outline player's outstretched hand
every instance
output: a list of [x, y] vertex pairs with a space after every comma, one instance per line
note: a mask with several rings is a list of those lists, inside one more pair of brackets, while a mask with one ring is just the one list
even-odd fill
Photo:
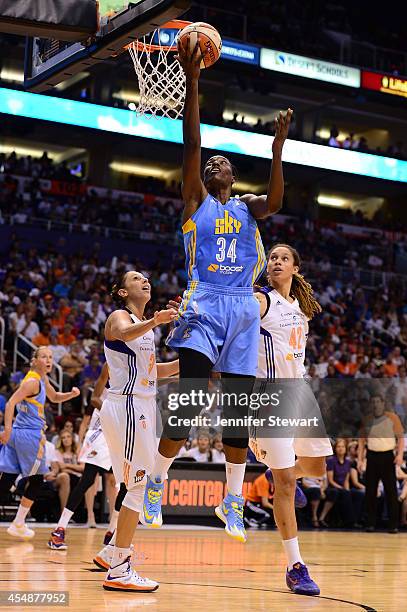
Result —
[[191, 51], [190, 42], [190, 35], [188, 35], [178, 41], [178, 54], [174, 57], [181, 65], [188, 80], [198, 80], [200, 76], [200, 65], [203, 58], [203, 54], [200, 49], [198, 40], [193, 49]]
[[175, 320], [178, 316], [178, 311], [173, 308], [171, 308], [166, 310], [156, 311], [154, 314], [154, 321], [155, 325], [167, 324]]
[[274, 122], [275, 134], [273, 143], [272, 148], [273, 155], [277, 153], [281, 154], [284, 143], [287, 138], [293, 110], [289, 108], [284, 116], [280, 110], [279, 116], [275, 118]]
[[72, 397], [75, 398], [73, 397], [78, 397], [80, 394], [81, 393], [79, 388], [75, 387], [73, 387], [71, 391]]

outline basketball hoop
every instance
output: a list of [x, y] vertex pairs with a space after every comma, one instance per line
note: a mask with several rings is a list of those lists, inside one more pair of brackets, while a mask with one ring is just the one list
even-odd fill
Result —
[[140, 97], [136, 111], [137, 115], [142, 115], [148, 118], [154, 117], [158, 118], [167, 117], [171, 119], [177, 119], [182, 115], [185, 99], [185, 74], [178, 61], [174, 59], [174, 54], [177, 50], [177, 41], [180, 31], [192, 22], [173, 19], [152, 32], [133, 42], [127, 47], [133, 62], [139, 85]]

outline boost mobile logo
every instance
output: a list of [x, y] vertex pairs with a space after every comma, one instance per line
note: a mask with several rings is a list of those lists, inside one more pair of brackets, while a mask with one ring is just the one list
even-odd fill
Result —
[[224, 265], [210, 264], [207, 269], [212, 272], [216, 272], [218, 271], [218, 269], [221, 274], [231, 274], [237, 272], [242, 272], [244, 268], [243, 266], [232, 266]]

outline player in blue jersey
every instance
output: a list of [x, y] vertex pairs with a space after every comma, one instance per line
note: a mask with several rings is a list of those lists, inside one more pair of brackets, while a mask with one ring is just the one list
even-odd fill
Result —
[[[201, 177], [201, 146], [198, 89], [201, 55], [197, 45], [191, 53], [189, 37], [178, 46], [178, 59], [186, 74], [186, 95], [183, 125], [184, 149], [182, 194], [185, 206], [182, 219], [188, 278], [188, 288], [184, 294], [177, 321], [167, 343], [179, 352], [180, 370], [180, 392], [206, 390], [211, 369], [222, 373], [223, 393], [251, 394], [256, 372], [260, 320], [258, 304], [253, 294], [253, 285], [265, 269], [266, 258], [256, 220], [265, 218], [279, 210], [282, 203], [284, 184], [282, 168], [282, 149], [288, 133], [292, 110], [280, 115], [275, 123], [276, 133], [273, 144], [273, 159], [267, 195], [259, 196], [248, 194], [241, 197], [231, 197], [236, 174], [229, 160], [221, 155], [212, 156], [205, 165], [203, 181]], [[242, 493], [248, 442], [247, 428], [234, 429], [225, 427], [223, 431], [223, 442], [225, 451], [228, 494], [215, 513], [226, 525], [226, 532], [239, 541], [246, 541], [243, 519], [243, 501]], [[155, 465], [146, 487], [142, 520], [147, 526], [158, 527], [162, 525], [161, 506], [164, 479], [170, 466], [189, 433], [189, 426], [175, 428], [165, 427]], [[204, 406], [190, 405], [176, 416], [191, 417], [198, 413]], [[225, 405], [223, 417], [244, 416], [236, 405]]]
[[[7, 402], [5, 410], [4, 431], [0, 433], [0, 441], [2, 445], [0, 449], [0, 499], [8, 492], [19, 474], [24, 477], [28, 477], [23, 497], [14, 520], [7, 531], [10, 535], [24, 539], [30, 539], [35, 535], [34, 531], [28, 528], [25, 523], [25, 519], [42, 486], [43, 476], [48, 470], [45, 460], [45, 444], [46, 440], [44, 432], [46, 425], [44, 409], [47, 396], [51, 402], [59, 403], [72, 399], [80, 394], [79, 389], [75, 387], [68, 393], [56, 392], [49, 382], [47, 374], [51, 371], [53, 363], [52, 351], [47, 346], [42, 346], [35, 349], [31, 363], [31, 368], [17, 389]], [[14, 409], [17, 405], [18, 412], [13, 424]]]

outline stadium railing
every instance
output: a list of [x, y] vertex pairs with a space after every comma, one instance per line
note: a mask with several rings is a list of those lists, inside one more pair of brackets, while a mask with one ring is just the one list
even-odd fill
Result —
[[[31, 341], [21, 334], [16, 334], [14, 339], [13, 360], [13, 374], [17, 373], [18, 360], [20, 359], [25, 365], [31, 360], [27, 355], [31, 355], [33, 351], [37, 348]], [[50, 382], [55, 386], [58, 392], [61, 392], [63, 388], [63, 368], [58, 364], [54, 362], [54, 369], [49, 378]], [[62, 414], [62, 404], [58, 403], [58, 414]]]

